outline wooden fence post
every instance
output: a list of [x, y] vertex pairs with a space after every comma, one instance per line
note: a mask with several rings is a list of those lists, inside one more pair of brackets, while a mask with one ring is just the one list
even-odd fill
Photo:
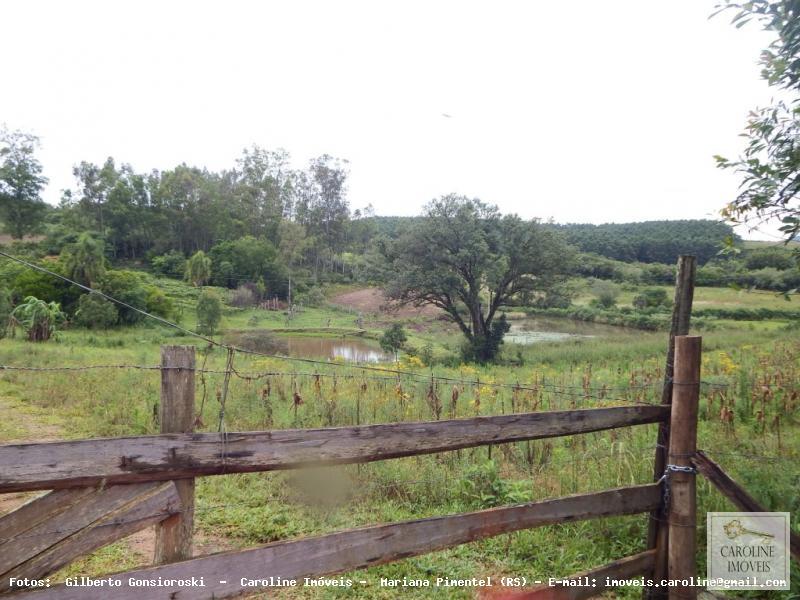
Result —
[[[675, 352], [675, 337], [689, 334], [695, 282], [696, 256], [682, 255], [678, 258], [673, 304], [673, 311], [668, 345], [661, 401], [665, 406], [671, 404], [672, 400]], [[654, 566], [654, 579], [663, 579], [666, 574], [666, 551], [668, 543], [668, 528], [660, 521], [661, 511], [657, 510], [652, 513], [648, 528], [647, 549], [659, 547]], [[670, 430], [669, 422], [659, 424], [654, 462], [654, 480], [659, 480], [664, 472]], [[644, 589], [644, 598], [657, 598], [666, 596], [663, 590]]]
[[[161, 433], [187, 433], [193, 431], [194, 423], [195, 377], [195, 346], [161, 346], [161, 384], [160, 417]], [[182, 512], [165, 520], [156, 526], [155, 564], [163, 564], [192, 558], [192, 550], [195, 479], [182, 479], [175, 482], [182, 506]]]
[[[696, 576], [696, 475], [692, 461], [697, 445], [697, 427], [701, 363], [701, 336], [680, 336], [675, 338], [675, 362], [669, 448], [665, 485], [669, 499], [667, 510], [668, 534], [668, 556], [667, 575], [670, 580], [687, 580]], [[696, 598], [697, 587], [680, 585], [669, 587], [669, 599]]]

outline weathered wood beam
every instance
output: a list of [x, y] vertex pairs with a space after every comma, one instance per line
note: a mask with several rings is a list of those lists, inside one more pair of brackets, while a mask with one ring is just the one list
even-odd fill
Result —
[[[195, 346], [162, 346], [161, 351], [162, 364], [161, 379], [161, 395], [159, 409], [161, 433], [188, 433], [194, 431], [195, 415]], [[195, 481], [187, 478], [175, 481], [175, 486], [181, 500], [182, 511], [174, 516], [159, 523], [155, 529], [156, 536], [154, 558], [155, 564], [162, 564], [191, 558], [194, 527]]]
[[[699, 472], [705, 477], [727, 498], [739, 509], [746, 512], [771, 512], [756, 500], [734, 480], [715, 462], [702, 451], [698, 449], [691, 461]], [[790, 552], [795, 561], [800, 562], [800, 535], [790, 529]]]
[[[248, 550], [217, 554], [181, 562], [112, 575], [110, 579], [121, 582], [119, 587], [113, 587], [113, 599], [118, 600], [141, 600], [144, 588], [131, 585], [130, 580], [156, 580], [161, 577], [162, 582], [202, 578], [205, 588], [174, 584], [146, 588], [146, 597], [150, 600], [179, 598], [183, 600], [218, 599], [265, 591], [265, 587], [247, 585], [247, 581], [269, 577], [302, 581], [304, 577], [330, 575], [390, 562], [510, 532], [546, 525], [594, 518], [647, 512], [659, 504], [662, 488], [654, 483], [480, 511], [357, 529], [321, 536], [271, 544]], [[108, 587], [71, 587], [61, 585], [44, 590], [37, 590], [13, 596], [22, 600], [105, 600], [110, 597]]]
[[[558, 578], [558, 582], [553, 585], [543, 585], [524, 590], [506, 590], [499, 592], [495, 592], [486, 597], [495, 600], [581, 600], [597, 596], [614, 587], [606, 585], [607, 580], [627, 580], [651, 572], [654, 566], [656, 549], [652, 549], [610, 563], [597, 568], [574, 574], [568, 577]], [[593, 587], [582, 583], [596, 581]]]
[[297, 468], [302, 466], [359, 463], [452, 450], [483, 445], [578, 434], [634, 425], [661, 422], [669, 416], [669, 407], [638, 405], [621, 407], [531, 413], [441, 421], [314, 429], [282, 430], [220, 434], [177, 434], [8, 445], [0, 446], [0, 492], [21, 491], [95, 485], [104, 480], [109, 484], [178, 479], [198, 476]]
[[34, 500], [0, 519], [0, 594], [10, 588], [10, 578], [42, 578], [54, 572], [79, 557], [178, 513], [181, 508], [178, 493], [173, 482], [149, 482], [126, 485], [116, 485], [103, 488], [56, 491]]

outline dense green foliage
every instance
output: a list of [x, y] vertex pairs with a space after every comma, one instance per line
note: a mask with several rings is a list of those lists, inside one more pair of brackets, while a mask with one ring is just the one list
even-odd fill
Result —
[[257, 282], [262, 284], [269, 295], [278, 295], [285, 298], [288, 290], [288, 274], [281, 264], [276, 260], [277, 254], [274, 246], [267, 241], [250, 236], [245, 236], [236, 240], [220, 242], [211, 248], [210, 254], [212, 274], [211, 280], [213, 284], [221, 287], [236, 288], [239, 284], [247, 282]]
[[0, 339], [6, 336], [9, 324], [9, 320], [13, 306], [12, 305], [10, 292], [4, 289], [0, 289]]
[[583, 251], [625, 262], [657, 263], [674, 264], [680, 254], [691, 254], [696, 255], [699, 263], [703, 264], [719, 253], [726, 239], [732, 238], [733, 234], [732, 229], [726, 224], [709, 220], [675, 220], [671, 221], [650, 221], [638, 223], [613, 223], [600, 225], [584, 224], [556, 225], [568, 242]]
[[668, 307], [670, 303], [668, 297], [666, 290], [663, 288], [647, 288], [640, 294], [636, 295], [633, 299], [632, 303], [635, 308], [642, 309], [664, 307]]
[[742, 182], [738, 196], [725, 207], [722, 214], [732, 222], [745, 222], [756, 227], [767, 221], [778, 221], [787, 241], [794, 239], [800, 234], [800, 204], [797, 199], [800, 192], [800, 111], [797, 104], [800, 92], [800, 9], [796, 0], [754, 0], [744, 3], [724, 0], [721, 10], [735, 9], [733, 22], [738, 28], [755, 19], [763, 29], [775, 35], [775, 40], [761, 53], [762, 77], [790, 101], [775, 101], [773, 105], [759, 108], [751, 112], [744, 134], [748, 141], [742, 154], [733, 161], [720, 156], [716, 157], [719, 167], [733, 170], [741, 175]]
[[21, 303], [14, 308], [10, 315], [12, 327], [19, 327], [24, 330], [29, 341], [40, 342], [49, 340], [55, 332], [58, 324], [64, 320], [64, 316], [58, 304], [54, 302], [47, 303], [30, 295]]
[[392, 354], [396, 357], [398, 352], [407, 341], [407, 337], [402, 325], [398, 323], [394, 323], [390, 328], [385, 331], [380, 339], [380, 347], [386, 352]]
[[42, 225], [41, 221], [48, 207], [40, 198], [40, 193], [48, 180], [42, 174], [42, 165], [33, 154], [40, 141], [35, 136], [18, 131], [9, 131], [4, 128], [0, 132], [0, 215], [10, 233], [14, 238], [21, 239], [26, 235], [39, 231]]
[[222, 317], [222, 302], [218, 294], [211, 290], [203, 290], [200, 295], [196, 306], [197, 322], [197, 330], [202, 333], [212, 335], [217, 329]]
[[86, 286], [92, 287], [102, 278], [106, 271], [106, 260], [104, 254], [104, 243], [85, 231], [78, 238], [76, 242], [65, 246], [61, 253], [61, 259], [65, 270], [69, 277]]
[[474, 199], [451, 195], [431, 202], [426, 206], [425, 217], [387, 248], [387, 259], [391, 262], [393, 275], [388, 288], [389, 295], [403, 304], [432, 305], [441, 309], [466, 337], [465, 358], [483, 362], [494, 358], [508, 326], [504, 319], [495, 321], [500, 309], [524, 297], [530, 297], [561, 281], [569, 269], [570, 251], [557, 233], [532, 221], [524, 221], [515, 215], [501, 216], [496, 207]]
[[129, 306], [118, 306], [120, 324], [134, 324], [139, 322], [145, 317], [133, 308], [145, 309], [147, 300], [147, 291], [144, 286], [142, 278], [137, 272], [125, 270], [107, 271], [100, 283], [100, 290], [107, 295], [124, 303]]
[[201, 250], [197, 250], [185, 263], [185, 279], [196, 286], [202, 286], [210, 280], [212, 275], [212, 260]]
[[78, 302], [78, 308], [75, 313], [74, 320], [77, 325], [91, 329], [105, 329], [113, 326], [118, 323], [119, 315], [116, 305], [97, 294], [90, 293], [81, 296]]
[[172, 250], [162, 255], [154, 256], [151, 260], [151, 265], [154, 272], [173, 278], [180, 278], [187, 275], [187, 261], [183, 254], [176, 250]]

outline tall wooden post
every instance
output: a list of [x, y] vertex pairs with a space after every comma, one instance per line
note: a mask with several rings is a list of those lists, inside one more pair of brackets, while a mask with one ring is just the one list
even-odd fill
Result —
[[[195, 346], [161, 346], [161, 388], [160, 415], [161, 433], [184, 433], [191, 432], [194, 426], [195, 374]], [[161, 522], [156, 527], [155, 564], [163, 564], [191, 558], [192, 550], [195, 479], [182, 479], [175, 482], [182, 506], [182, 512]]]
[[[678, 260], [674, 294], [672, 319], [668, 345], [661, 402], [666, 405], [672, 402], [675, 349], [675, 337], [689, 334], [695, 281], [696, 257], [689, 255], [681, 255]], [[666, 574], [666, 551], [668, 543], [668, 530], [660, 521], [660, 510], [652, 513], [648, 528], [647, 549], [659, 548], [654, 567], [654, 579], [663, 579]], [[662, 477], [666, 463], [666, 453], [669, 442], [670, 427], [668, 423], [661, 423], [658, 430], [654, 464], [654, 480], [658, 480]], [[650, 598], [664, 597], [663, 590], [645, 589], [644, 596]]]
[[[668, 578], [672, 580], [686, 580], [696, 576], [696, 476], [691, 459], [696, 450], [701, 363], [701, 336], [680, 336], [675, 338], [675, 366], [666, 485], [669, 497], [667, 515], [668, 531]], [[696, 598], [697, 588], [692, 586], [674, 586], [669, 589], [669, 599]]]

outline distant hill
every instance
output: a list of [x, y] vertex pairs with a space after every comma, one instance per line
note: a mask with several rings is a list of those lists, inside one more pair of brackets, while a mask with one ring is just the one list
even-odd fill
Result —
[[[680, 254], [695, 254], [700, 264], [704, 264], [721, 250], [727, 238], [731, 237], [740, 242], [729, 225], [714, 220], [664, 220], [631, 223], [593, 225], [589, 224], [556, 224], [552, 226], [561, 231], [569, 243], [581, 250], [625, 262], [658, 263], [674, 264]], [[410, 228], [419, 217], [389, 217], [371, 217], [377, 233], [393, 238]]]
[[595, 225], [591, 224], [575, 224], [555, 225], [566, 237], [569, 242], [585, 252], [593, 253], [624, 262], [659, 263], [674, 264], [680, 254], [691, 254], [696, 255], [699, 263], [703, 264], [715, 256], [723, 247], [726, 239], [733, 237], [739, 243], [738, 238], [729, 225], [714, 220], [665, 220], [628, 223]]

